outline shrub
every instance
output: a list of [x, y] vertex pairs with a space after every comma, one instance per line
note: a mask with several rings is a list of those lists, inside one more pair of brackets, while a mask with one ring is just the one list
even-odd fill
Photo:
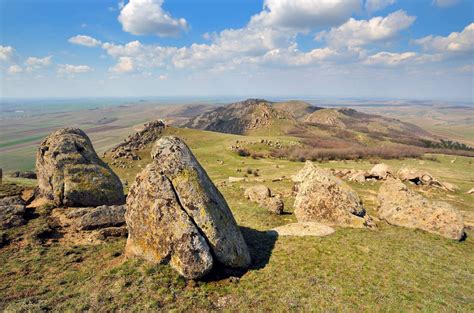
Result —
[[243, 148], [239, 148], [237, 151], [237, 153], [239, 156], [246, 157], [250, 156], [250, 152], [247, 149]]

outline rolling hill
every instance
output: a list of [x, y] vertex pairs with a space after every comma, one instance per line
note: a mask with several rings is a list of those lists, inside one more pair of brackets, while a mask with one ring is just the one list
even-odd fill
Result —
[[348, 108], [321, 108], [302, 101], [272, 102], [261, 99], [249, 99], [244, 101], [218, 107], [197, 115], [182, 126], [190, 128], [242, 135], [258, 134], [275, 135], [289, 135], [302, 138], [315, 138], [339, 141], [347, 141], [347, 146], [360, 145], [376, 145], [381, 142], [396, 143], [418, 146], [424, 146], [424, 140], [437, 141], [435, 137], [427, 131], [415, 125], [398, 120], [377, 115], [364, 113]]

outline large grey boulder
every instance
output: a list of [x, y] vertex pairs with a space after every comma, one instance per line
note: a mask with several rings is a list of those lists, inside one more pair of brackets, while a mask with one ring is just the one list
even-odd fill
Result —
[[44, 139], [38, 149], [36, 156], [36, 169], [38, 180], [38, 185], [41, 196], [54, 201], [56, 206], [92, 206], [122, 204], [124, 200], [123, 188], [119, 178], [97, 155], [90, 140], [82, 130], [75, 128], [64, 128], [54, 132]]
[[380, 218], [386, 220], [389, 224], [411, 228], [414, 228], [437, 234], [447, 238], [458, 240], [462, 239], [465, 235], [464, 230], [464, 224], [462, 216], [459, 212], [450, 205], [444, 202], [432, 202], [421, 195], [411, 190], [398, 179], [390, 179], [381, 186], [378, 196], [379, 205], [378, 210]]
[[135, 183], [131, 186], [127, 199], [126, 221], [129, 232], [126, 248], [126, 254], [139, 256], [153, 262], [169, 262], [182, 276], [192, 279], [200, 278], [211, 270], [216, 263], [238, 268], [247, 268], [250, 264], [250, 257], [246, 243], [225, 200], [184, 142], [175, 137], [163, 137], [155, 143], [151, 154], [153, 160], [136, 178]]
[[333, 226], [354, 227], [359, 228], [375, 226], [371, 218], [367, 215], [357, 194], [348, 185], [328, 171], [320, 168], [308, 161], [305, 166], [293, 179], [298, 182], [297, 193], [294, 206], [295, 208], [295, 214], [298, 222], [318, 222]]

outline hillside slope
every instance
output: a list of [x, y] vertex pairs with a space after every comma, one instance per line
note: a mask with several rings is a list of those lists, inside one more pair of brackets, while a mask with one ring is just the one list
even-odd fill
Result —
[[412, 138], [428, 138], [432, 139], [434, 137], [429, 132], [413, 124], [403, 122], [399, 120], [378, 115], [364, 113], [348, 108], [342, 108], [338, 109], [324, 109], [318, 110], [310, 114], [305, 117], [305, 122], [319, 125], [323, 125], [343, 128], [360, 132], [376, 134], [388, 136], [400, 136]]
[[302, 101], [271, 102], [261, 99], [249, 99], [244, 101], [219, 107], [200, 114], [186, 122], [183, 126], [190, 128], [243, 135], [252, 135], [279, 136], [289, 135], [306, 139], [330, 140], [337, 141], [337, 146], [375, 146], [382, 143], [387, 144], [395, 143], [416, 146], [424, 146], [426, 140], [436, 141], [435, 137], [427, 131], [415, 125], [398, 120], [377, 115], [364, 113], [348, 108], [341, 108], [337, 109], [317, 107]]
[[268, 128], [274, 124], [279, 119], [291, 119], [291, 116], [282, 111], [276, 110], [269, 101], [261, 99], [247, 99], [247, 100], [219, 107], [213, 110], [200, 114], [195, 117], [190, 119], [187, 123], [183, 124], [184, 127], [213, 131], [224, 133], [239, 134], [246, 134], [251, 131], [261, 129]]

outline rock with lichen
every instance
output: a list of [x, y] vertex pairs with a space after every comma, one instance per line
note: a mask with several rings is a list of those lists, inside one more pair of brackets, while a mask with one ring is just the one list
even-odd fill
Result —
[[283, 213], [284, 205], [283, 200], [278, 196], [273, 195], [270, 189], [264, 185], [258, 185], [247, 188], [244, 193], [245, 197], [251, 201], [256, 203], [260, 206], [275, 214], [280, 215]]
[[370, 216], [367, 215], [361, 201], [356, 192], [340, 179], [334, 176], [328, 171], [318, 167], [311, 162], [307, 161], [304, 168], [292, 178], [297, 184], [297, 193], [294, 206], [295, 208], [295, 214], [298, 222], [317, 222], [333, 226], [351, 227], [362, 228], [366, 227], [370, 228], [375, 226]]
[[465, 237], [463, 217], [460, 212], [447, 203], [443, 202], [434, 202], [430, 201], [421, 195], [411, 190], [398, 179], [389, 179], [381, 186], [378, 196], [379, 205], [378, 210], [380, 218], [385, 220], [390, 224], [410, 228], [414, 228], [437, 234], [447, 238], [459, 240]]
[[23, 200], [20, 196], [16, 195], [17, 196], [13, 196], [5, 197], [0, 199], [0, 229], [8, 229], [14, 227], [20, 226], [26, 224], [25, 214], [26, 214], [25, 202]]
[[51, 200], [58, 206], [92, 206], [122, 204], [124, 200], [123, 188], [119, 178], [97, 155], [88, 136], [82, 130], [75, 128], [63, 128], [52, 133], [41, 142], [36, 155], [36, 170], [40, 195]]
[[250, 263], [250, 257], [246, 243], [225, 200], [184, 142], [175, 137], [162, 137], [154, 146], [151, 155], [153, 160], [136, 178], [135, 183], [131, 186], [127, 199], [126, 221], [129, 232], [126, 248], [126, 254], [139, 256], [153, 262], [167, 262], [184, 277], [194, 279], [199, 278], [209, 272], [216, 263], [231, 267], [246, 268]]

